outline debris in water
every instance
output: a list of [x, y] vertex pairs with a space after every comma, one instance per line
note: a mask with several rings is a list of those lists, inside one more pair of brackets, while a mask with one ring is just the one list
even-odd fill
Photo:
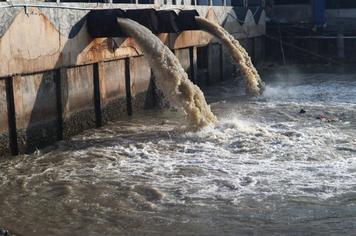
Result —
[[158, 90], [164, 95], [164, 99], [168, 99], [169, 103], [174, 106], [182, 107], [189, 120], [192, 127], [196, 129], [202, 128], [217, 121], [217, 119], [211, 111], [209, 106], [206, 101], [203, 92], [189, 80], [188, 76], [180, 64], [179, 61], [169, 48], [162, 43], [159, 38], [154, 35], [149, 29], [132, 20], [124, 18], [118, 18], [117, 20], [119, 25], [126, 34], [134, 38], [136, 42], [144, 53], [152, 69], [155, 76], [155, 83]]
[[246, 84], [246, 93], [253, 96], [257, 96], [262, 94], [264, 88], [264, 84], [252, 62], [247, 52], [233, 36], [226, 31], [223, 27], [216, 23], [210, 21], [204, 18], [196, 16], [195, 18], [201, 29], [210, 33], [216, 37], [231, 51], [233, 59], [239, 64], [241, 72], [245, 80]]
[[322, 114], [319, 115], [315, 118], [324, 122], [335, 122], [340, 120], [336, 117], [328, 116], [322, 113]]
[[305, 108], [302, 108], [299, 113], [301, 114], [305, 114], [306, 112], [307, 111], [303, 109]]

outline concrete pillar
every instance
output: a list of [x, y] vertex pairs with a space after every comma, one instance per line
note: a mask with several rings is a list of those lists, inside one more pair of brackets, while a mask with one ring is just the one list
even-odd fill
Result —
[[127, 114], [130, 116], [132, 116], [132, 104], [131, 87], [131, 82], [130, 65], [131, 64], [130, 61], [131, 61], [130, 58], [125, 58], [125, 82], [126, 98]]
[[7, 155], [11, 153], [10, 146], [9, 131], [8, 126], [9, 128], [8, 113], [7, 93], [6, 88], [6, 79], [4, 79], [6, 78], [0, 79], [0, 157]]
[[337, 37], [337, 54], [339, 59], [344, 59], [345, 57], [344, 40], [344, 36], [342, 32], [338, 32]]
[[198, 70], [197, 65], [197, 48], [195, 47], [191, 47], [190, 49], [189, 47], [190, 54], [189, 52], [190, 62], [190, 68], [189, 75], [191, 80], [195, 83], [197, 83], [197, 74]]
[[221, 77], [221, 56], [220, 54], [221, 52], [220, 46], [222, 45], [214, 43], [216, 44], [209, 44], [208, 47], [208, 84], [211, 85], [215, 84], [222, 80]]

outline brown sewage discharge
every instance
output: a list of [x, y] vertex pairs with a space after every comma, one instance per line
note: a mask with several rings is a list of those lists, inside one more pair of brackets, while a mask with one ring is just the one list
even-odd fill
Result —
[[251, 59], [246, 51], [234, 37], [230, 34], [222, 27], [218, 24], [201, 17], [195, 17], [196, 21], [199, 25], [201, 29], [213, 35], [219, 39], [231, 52], [233, 58], [235, 62], [239, 64], [241, 72], [246, 82], [246, 90], [247, 94], [254, 96], [261, 95], [264, 84], [259, 75], [256, 69], [252, 63]]
[[124, 32], [134, 38], [136, 43], [138, 44], [145, 55], [152, 69], [155, 76], [155, 82], [157, 89], [161, 91], [170, 104], [174, 106], [183, 108], [189, 120], [192, 127], [198, 129], [208, 125], [217, 121], [215, 115], [211, 112], [210, 108], [205, 99], [204, 95], [200, 89], [190, 81], [186, 73], [173, 53], [147, 28], [132, 20], [124, 18], [117, 18], [118, 23]]

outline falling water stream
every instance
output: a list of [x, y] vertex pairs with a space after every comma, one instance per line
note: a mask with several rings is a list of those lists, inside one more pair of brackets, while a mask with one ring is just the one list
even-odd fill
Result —
[[179, 61], [169, 48], [162, 43], [160, 39], [156, 36], [147, 28], [132, 20], [124, 18], [118, 18], [118, 23], [122, 29], [122, 30], [135, 39], [135, 41], [140, 47], [153, 70], [155, 77], [155, 84], [158, 89], [164, 96], [170, 104], [179, 108], [182, 107], [186, 114], [193, 128], [202, 128], [212, 123], [216, 122], [216, 118], [205, 101], [204, 95], [200, 89], [190, 81], [186, 73], [182, 67]]
[[255, 96], [260, 95], [262, 92], [264, 83], [263, 83], [246, 50], [240, 45], [239, 41], [230, 34], [220, 25], [202, 17], [195, 17], [196, 22], [197, 22], [201, 29], [210, 33], [216, 37], [227, 47], [236, 63], [240, 66], [240, 70], [245, 80], [246, 86], [246, 90], [247, 94]]

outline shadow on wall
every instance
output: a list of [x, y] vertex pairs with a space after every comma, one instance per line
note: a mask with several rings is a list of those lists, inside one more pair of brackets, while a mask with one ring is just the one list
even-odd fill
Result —
[[[20, 121], [19, 114], [17, 114], [16, 124], [17, 126], [17, 137], [18, 151], [21, 153], [28, 153], [34, 151], [38, 148], [42, 148], [49, 144], [54, 143], [55, 141], [63, 139], [64, 119], [63, 113], [66, 109], [68, 101], [68, 97], [73, 91], [69, 91], [67, 73], [67, 69], [57, 69], [55, 70], [14, 79], [14, 92], [17, 89], [23, 90], [26, 85], [33, 86], [34, 92], [27, 91], [29, 96], [35, 96], [32, 108], [30, 99], [27, 105], [25, 100], [22, 106], [27, 107], [27, 111], [30, 115], [28, 123]], [[67, 54], [72, 58], [76, 58], [83, 49], [87, 46], [87, 42], [82, 42], [76, 43], [74, 39], [85, 26], [85, 16], [73, 26], [68, 35], [68, 39], [62, 49], [54, 68], [60, 68], [65, 60], [69, 60], [64, 53], [71, 52]], [[74, 42], [78, 48], [75, 51], [71, 50]]]

